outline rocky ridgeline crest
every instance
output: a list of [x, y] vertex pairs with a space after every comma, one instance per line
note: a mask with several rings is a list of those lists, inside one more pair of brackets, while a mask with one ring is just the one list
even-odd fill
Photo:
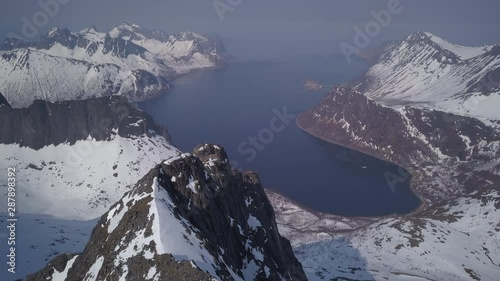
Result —
[[[0, 144], [17, 144], [37, 150], [45, 146], [66, 143], [73, 144], [77, 141], [91, 139], [98, 141], [110, 140], [115, 135], [126, 137], [139, 136], [145, 134], [150, 135], [155, 134], [164, 136], [168, 141], [169, 137], [165, 128], [155, 123], [149, 115], [135, 108], [123, 97], [116, 96], [57, 102], [53, 103], [36, 99], [28, 108], [11, 108], [2, 96], [0, 96], [0, 120], [3, 120], [0, 129]], [[1, 106], [1, 104], [5, 104], [8, 106]]]
[[226, 153], [221, 147], [214, 145], [200, 145], [190, 154], [183, 154], [165, 161], [153, 169], [139, 181], [133, 189], [100, 218], [84, 251], [76, 257], [65, 255], [56, 258], [43, 270], [27, 278], [31, 281], [51, 280], [55, 272], [67, 271], [67, 280], [84, 280], [90, 276], [97, 280], [182, 280], [259, 280], [306, 280], [302, 267], [293, 254], [289, 241], [279, 235], [273, 209], [256, 174], [252, 172], [240, 172], [231, 169]]

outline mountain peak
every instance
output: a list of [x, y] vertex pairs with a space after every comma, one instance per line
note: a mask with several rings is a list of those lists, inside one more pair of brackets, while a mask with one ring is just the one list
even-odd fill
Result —
[[[307, 280], [302, 267], [294, 255], [289, 241], [279, 234], [272, 207], [257, 176], [253, 173], [242, 173], [231, 170], [224, 149], [215, 145], [205, 144], [197, 147], [193, 153], [180, 154], [162, 162], [148, 173], [117, 203], [98, 222], [83, 253], [77, 257], [71, 265], [65, 265], [68, 280], [82, 280], [90, 273], [99, 280], [113, 279], [142, 280], [223, 280]], [[33, 280], [40, 276], [51, 276], [54, 272], [50, 262], [48, 267], [28, 279]]]
[[428, 32], [420, 31], [416, 31], [418, 32], [413, 33], [406, 37], [405, 41], [419, 41], [423, 40], [428, 39], [433, 36], [433, 34]]
[[118, 25], [113, 28], [109, 33], [112, 38], [119, 38], [119, 37], [123, 38], [127, 40], [134, 39], [143, 39], [147, 37], [143, 34], [145, 33], [149, 33], [149, 31], [144, 29], [140, 26], [129, 21], [124, 21]]
[[133, 23], [130, 21], [124, 21], [115, 27], [118, 27], [116, 28], [133, 29], [139, 29], [142, 27], [138, 25], [134, 23]]
[[423, 31], [419, 31], [412, 34], [405, 38], [403, 42], [412, 43], [416, 42], [417, 43], [425, 42], [426, 44], [443, 53], [448, 57], [457, 60], [467, 60], [484, 54], [490, 51], [494, 46], [486, 46], [472, 47], [455, 44], [432, 33]]
[[69, 29], [65, 28], [54, 27], [50, 29], [45, 36], [45, 38], [56, 38], [60, 37], [63, 38], [68, 38], [72, 36], [72, 32]]
[[80, 31], [81, 35], [83, 33], [99, 33], [99, 32], [95, 26], [93, 24], [93, 26], [86, 28]]

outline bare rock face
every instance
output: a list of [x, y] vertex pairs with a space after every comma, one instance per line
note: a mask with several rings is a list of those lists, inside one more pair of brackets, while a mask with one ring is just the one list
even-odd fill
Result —
[[18, 144], [24, 147], [29, 147], [36, 150], [48, 145], [57, 145], [63, 143], [73, 144], [77, 141], [90, 138], [99, 141], [108, 140], [115, 134], [124, 137], [155, 134], [163, 136], [168, 140], [167, 130], [156, 124], [149, 115], [133, 107], [125, 97], [114, 96], [52, 103], [47, 101], [37, 100], [27, 108], [11, 108], [6, 101], [2, 102], [0, 97], [0, 103], [8, 106], [0, 106], [0, 119], [2, 123], [0, 130], [0, 144]]
[[[499, 174], [494, 169], [500, 159], [500, 121], [492, 120], [482, 120], [441, 111], [409, 106], [394, 108], [379, 103], [348, 87], [340, 86], [334, 88], [319, 104], [309, 111], [298, 115], [297, 124], [308, 132], [325, 140], [344, 145], [395, 163], [411, 171], [414, 177], [413, 184], [416, 191], [428, 203], [434, 203], [473, 191], [479, 187], [492, 187], [493, 183], [500, 182]], [[396, 175], [389, 175], [388, 180], [396, 181], [410, 175], [403, 173]]]
[[[129, 22], [125, 22], [106, 32], [100, 32], [94, 27], [87, 28], [79, 32], [74, 32], [64, 28], [53, 28], [36, 42], [27, 42], [14, 38], [7, 38], [0, 46], [0, 90], [13, 107], [27, 107], [36, 99], [48, 100], [53, 102], [57, 101], [116, 95], [126, 96], [132, 102], [143, 101], [170, 91], [172, 87], [169, 81], [174, 77], [196, 70], [223, 67], [231, 58], [225, 49], [222, 40], [216, 37], [206, 36], [189, 31], [171, 34], [161, 31], [152, 31]], [[29, 72], [37, 75], [24, 75]]]
[[4, 106], [5, 107], [11, 107], [10, 105], [3, 95], [0, 92], [0, 107]]
[[[238, 280], [306, 280], [302, 267], [293, 254], [289, 241], [280, 236], [272, 208], [257, 175], [251, 172], [240, 172], [231, 170], [226, 154], [221, 147], [213, 145], [201, 145], [194, 150], [193, 154], [183, 154], [165, 161], [153, 169], [139, 181], [133, 189], [101, 217], [83, 253], [79, 254], [65, 269], [67, 273], [65, 280], [84, 280], [91, 277], [95, 280], [180, 280]], [[60, 264], [57, 269], [53, 262], [40, 272], [30, 276], [26, 280], [53, 280], [53, 275], [62, 272]]]

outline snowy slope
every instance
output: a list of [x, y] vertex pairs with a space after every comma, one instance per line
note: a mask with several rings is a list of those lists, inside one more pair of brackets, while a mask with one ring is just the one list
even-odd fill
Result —
[[[82, 252], [90, 236], [91, 231], [96, 224], [98, 220], [84, 221], [76, 221], [59, 219], [36, 214], [19, 214], [17, 228], [17, 241], [19, 242], [16, 249], [17, 258], [16, 262], [17, 266], [15, 275], [6, 271], [4, 266], [0, 274], [0, 280], [9, 281], [22, 279], [29, 274], [41, 269], [51, 260], [62, 253]], [[8, 237], [7, 231], [2, 229], [0, 232], [0, 251], [7, 254], [9, 245], [3, 241]], [[5, 224], [8, 216], [4, 214], [0, 214], [0, 223]], [[2, 265], [7, 263], [7, 258], [5, 254], [0, 259]]]
[[141, 101], [170, 90], [169, 79], [196, 69], [214, 68], [222, 65], [228, 57], [220, 39], [213, 39], [191, 32], [185, 32], [171, 35], [158, 31], [150, 31], [130, 23], [122, 23], [108, 33], [100, 32], [93, 28], [88, 28], [78, 32], [72, 32], [66, 29], [54, 28], [37, 42], [23, 42], [9, 37], [0, 48], [0, 90], [13, 107], [26, 107], [36, 98], [54, 101], [117, 94], [126, 96], [132, 101]]
[[[39, 50], [20, 49], [3, 53], [3, 57], [0, 61], [0, 90], [14, 107], [24, 107], [30, 105], [33, 100], [38, 99], [53, 101], [80, 99], [91, 97], [108, 96], [112, 94], [123, 95], [127, 97], [132, 101], [142, 100], [169, 89], [170, 87], [166, 79], [151, 74], [144, 71], [121, 67], [115, 64], [95, 64], [82, 60], [78, 60], [51, 55]], [[152, 80], [143, 84], [142, 77], [148, 77]]]
[[[110, 206], [120, 199], [140, 177], [162, 160], [177, 154], [178, 150], [170, 145], [164, 138], [159, 136], [153, 137], [142, 136], [133, 138], [125, 138], [117, 136], [110, 141], [97, 142], [92, 139], [80, 141], [73, 145], [65, 144], [47, 146], [39, 150], [13, 145], [0, 144], [0, 173], [6, 176], [8, 167], [17, 167], [18, 190], [17, 188], [18, 208], [21, 213], [42, 214], [64, 219], [88, 220], [97, 218], [107, 211]], [[6, 212], [6, 206], [2, 204], [0, 212]], [[2, 193], [2, 201], [6, 194]]]
[[390, 106], [405, 105], [412, 105], [441, 110], [458, 114], [483, 118], [500, 119], [496, 105], [500, 100], [500, 46], [466, 47], [453, 44], [430, 33], [419, 32], [409, 36], [404, 40], [393, 44], [381, 55], [377, 63], [371, 67], [364, 78], [354, 84], [355, 88], [375, 100]]
[[[287, 237], [291, 238], [295, 253], [303, 265], [309, 280], [331, 280], [337, 278], [346, 278], [341, 280], [474, 280], [496, 281], [500, 273], [500, 222], [500, 195], [498, 191], [480, 191], [436, 207], [420, 215], [387, 217], [355, 230], [346, 225], [345, 229], [338, 228], [311, 230], [289, 228], [290, 222], [278, 219], [280, 230]], [[308, 221], [309, 212], [288, 201], [280, 201], [289, 209], [295, 209], [295, 221]], [[321, 218], [314, 223], [319, 224], [328, 223]], [[364, 221], [358, 219], [358, 224]]]

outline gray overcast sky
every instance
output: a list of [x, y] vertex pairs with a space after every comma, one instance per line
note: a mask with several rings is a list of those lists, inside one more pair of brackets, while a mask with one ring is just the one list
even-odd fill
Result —
[[[10, 0], [1, 2], [0, 17], [0, 38], [5, 38], [9, 32], [22, 35], [23, 17], [33, 21], [33, 15], [42, 10], [38, 2], [60, 1], [69, 3], [60, 6], [60, 11], [41, 28], [37, 35], [42, 35], [52, 26], [66, 27], [75, 31], [94, 25], [101, 31], [106, 31], [123, 21], [128, 20], [148, 28], [164, 30], [170, 32], [188, 29], [204, 33], [217, 33], [222, 35], [228, 45], [247, 46], [247, 50], [239, 49], [234, 52], [278, 53], [297, 53], [337, 51], [339, 42], [353, 42], [355, 26], [362, 27], [373, 18], [369, 11], [385, 9], [390, 0], [244, 0], [231, 11], [224, 13], [224, 20], [221, 21], [214, 7], [213, 0], [74, 0]], [[500, 43], [500, 0], [400, 0], [404, 11], [394, 16], [389, 26], [373, 39], [372, 44], [391, 39], [399, 39], [417, 30], [429, 31], [457, 43], [473, 45], [493, 43]], [[217, 0], [224, 4], [232, 0]]]

